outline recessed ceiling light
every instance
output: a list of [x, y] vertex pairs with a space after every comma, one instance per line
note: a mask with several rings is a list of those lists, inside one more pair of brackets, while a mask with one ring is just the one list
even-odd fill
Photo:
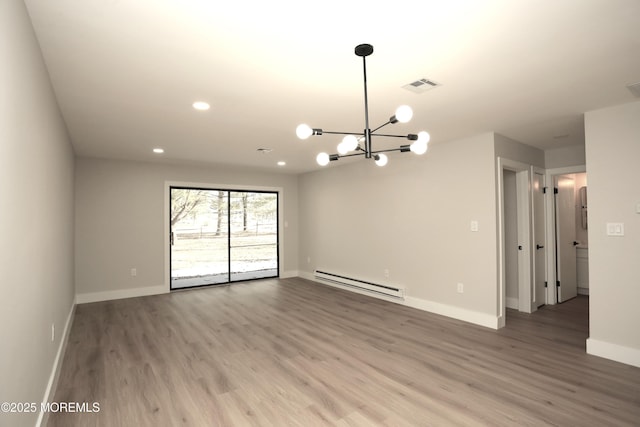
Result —
[[209, 109], [210, 107], [211, 106], [207, 103], [202, 101], [197, 101], [192, 104], [194, 109], [202, 111], [205, 111]]
[[164, 149], [160, 148], [154, 148], [153, 151], [155, 153], [160, 154], [164, 153]]
[[278, 161], [277, 164], [279, 166], [285, 166], [286, 164], [286, 162], [284, 161]]

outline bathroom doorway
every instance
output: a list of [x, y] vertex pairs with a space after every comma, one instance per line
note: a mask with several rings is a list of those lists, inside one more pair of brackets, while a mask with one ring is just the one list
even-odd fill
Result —
[[551, 205], [548, 211], [550, 220], [549, 224], [548, 241], [553, 243], [550, 247], [548, 258], [549, 267], [548, 271], [549, 283], [555, 285], [548, 296], [551, 304], [565, 302], [580, 294], [589, 295], [588, 264], [588, 196], [587, 175], [584, 168], [568, 168], [570, 169], [548, 171], [549, 182], [553, 183], [553, 196]]

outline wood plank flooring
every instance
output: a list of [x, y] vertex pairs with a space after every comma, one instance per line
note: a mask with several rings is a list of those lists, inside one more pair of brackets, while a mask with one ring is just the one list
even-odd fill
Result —
[[582, 296], [561, 305], [546, 307], [531, 315], [509, 312], [506, 328], [496, 331], [297, 278], [240, 283], [228, 286], [77, 306], [55, 398], [56, 402], [100, 402], [99, 413], [51, 413], [48, 426], [518, 426], [640, 426], [640, 369], [585, 354], [585, 343], [588, 333], [588, 298]]

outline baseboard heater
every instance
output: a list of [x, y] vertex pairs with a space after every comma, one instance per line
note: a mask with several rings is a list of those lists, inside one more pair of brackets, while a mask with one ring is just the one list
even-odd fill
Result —
[[356, 288], [373, 293], [392, 297], [400, 299], [404, 299], [404, 289], [388, 285], [382, 285], [358, 279], [351, 278], [336, 274], [318, 270], [315, 270], [314, 277], [322, 281], [344, 286]]

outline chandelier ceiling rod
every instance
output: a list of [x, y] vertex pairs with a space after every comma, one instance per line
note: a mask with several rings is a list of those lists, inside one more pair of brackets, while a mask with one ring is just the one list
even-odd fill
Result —
[[366, 67], [366, 57], [373, 53], [373, 46], [368, 44], [362, 44], [355, 47], [355, 54], [362, 57], [363, 63], [364, 94], [365, 118], [365, 128], [364, 132], [365, 138], [365, 158], [371, 158], [372, 155], [371, 150], [372, 149], [371, 142], [371, 135], [372, 133], [369, 125], [368, 102], [367, 80]]
[[[424, 131], [414, 134], [401, 135], [375, 134], [378, 130], [387, 125], [399, 122], [405, 123], [409, 121], [413, 114], [411, 108], [405, 105], [398, 107], [395, 114], [385, 123], [372, 130], [369, 123], [367, 77], [366, 64], [366, 57], [373, 53], [373, 46], [369, 44], [361, 44], [355, 47], [355, 54], [363, 58], [364, 96], [365, 118], [365, 130], [361, 133], [355, 133], [331, 131], [324, 131], [319, 128], [312, 128], [305, 124], [299, 125], [296, 130], [297, 136], [301, 139], [306, 139], [313, 135], [332, 134], [345, 135], [344, 139], [338, 146], [338, 154], [320, 153], [317, 157], [317, 162], [323, 166], [342, 157], [350, 157], [364, 155], [365, 158], [373, 158], [378, 166], [384, 166], [387, 162], [387, 157], [384, 153], [395, 151], [405, 152], [412, 151], [417, 154], [424, 154], [427, 150], [427, 145], [430, 138], [428, 133]], [[373, 151], [372, 146], [372, 136], [404, 138], [414, 142], [396, 148]], [[364, 148], [359, 144], [364, 140]], [[348, 153], [355, 150], [355, 153]]]

